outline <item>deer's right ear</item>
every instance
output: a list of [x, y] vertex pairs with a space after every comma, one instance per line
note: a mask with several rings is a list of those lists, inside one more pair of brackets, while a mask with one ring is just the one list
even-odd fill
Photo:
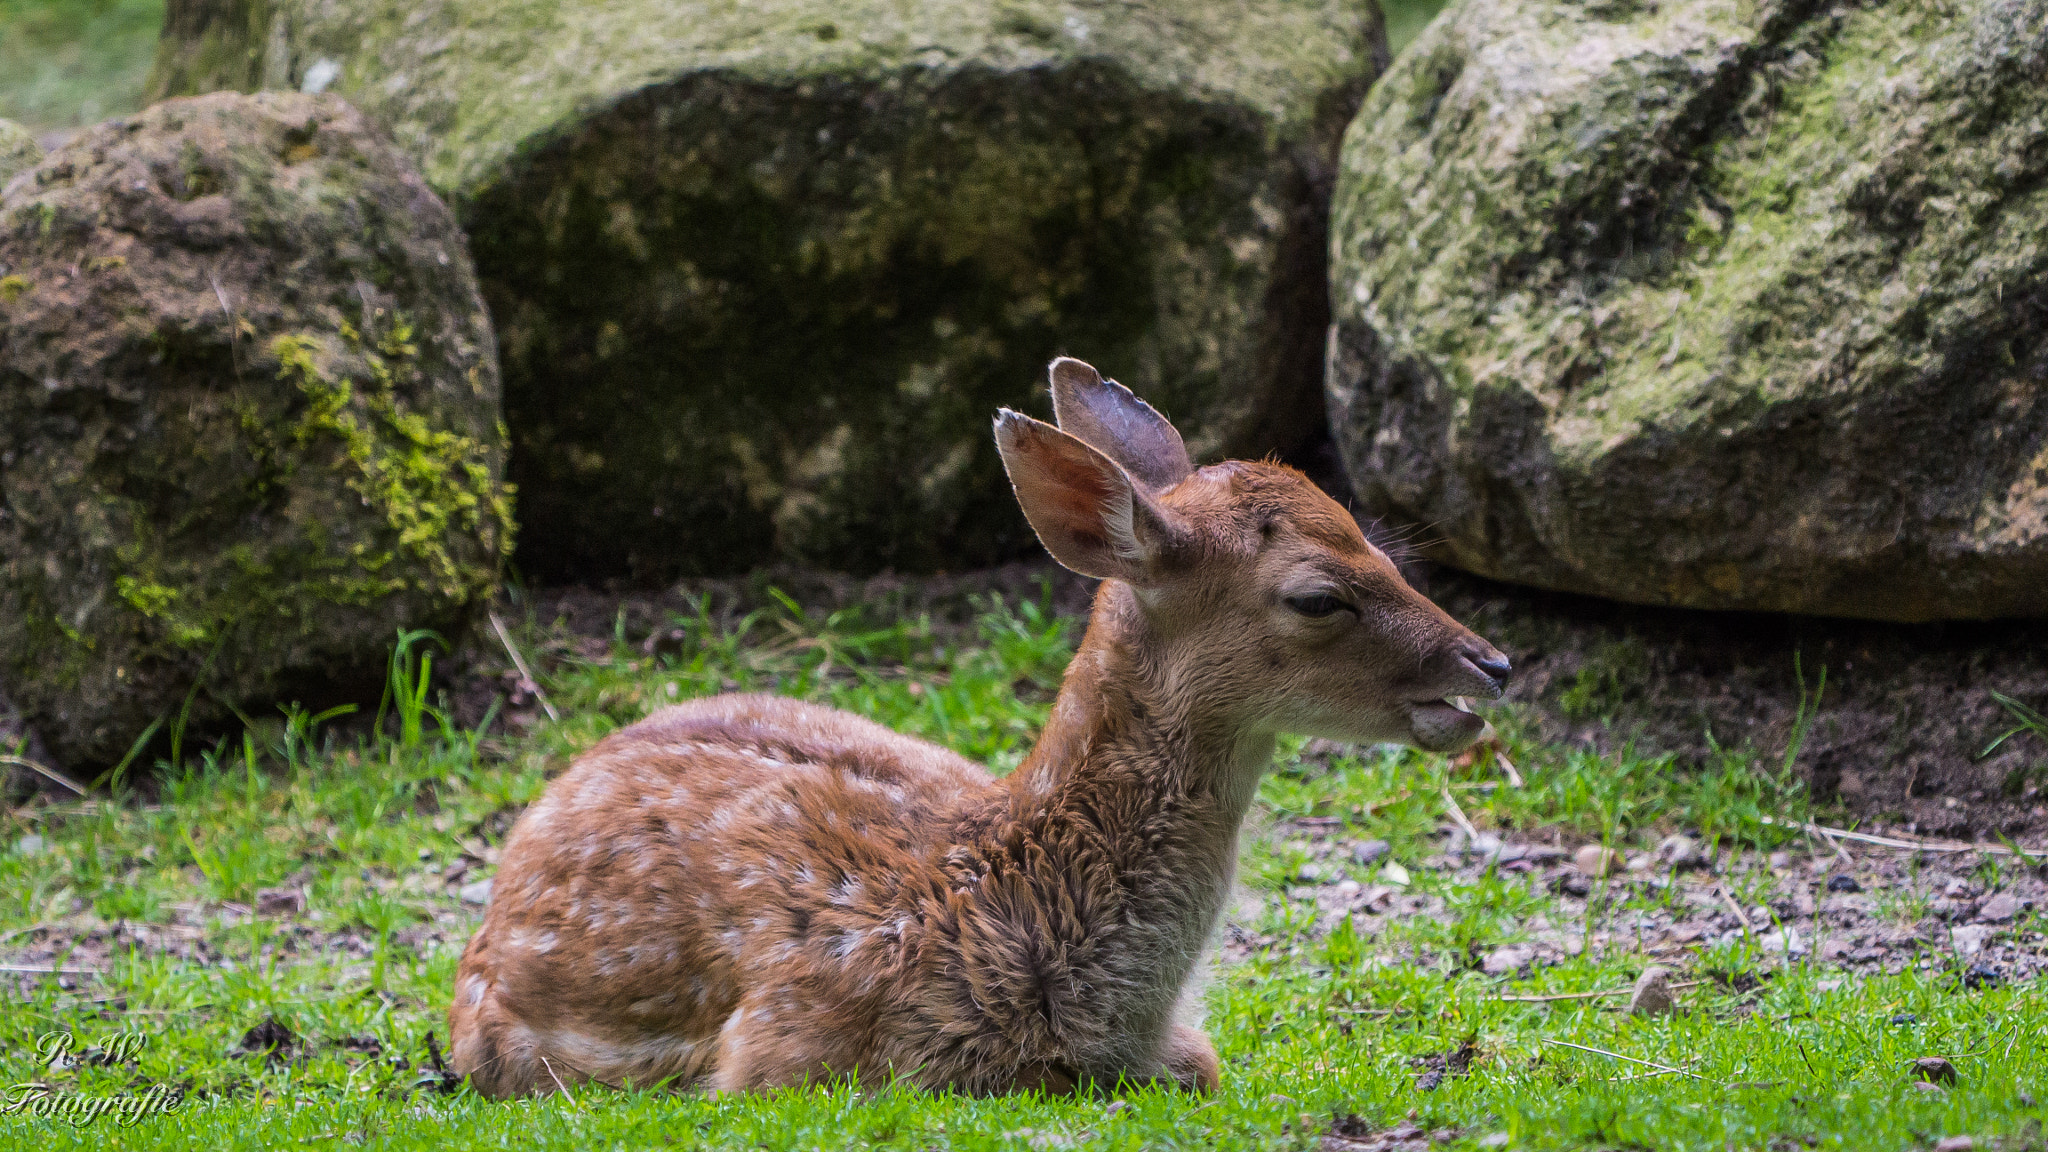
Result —
[[1143, 587], [1157, 582], [1161, 559], [1180, 529], [1169, 512], [1155, 503], [1119, 465], [1077, 438], [1042, 422], [1004, 408], [996, 418], [996, 442], [1021, 508], [1044, 546], [1059, 563], [1084, 576], [1121, 580]]
[[1192, 473], [1192, 465], [1180, 434], [1163, 416], [1127, 388], [1113, 380], [1106, 380], [1089, 364], [1063, 355], [1050, 363], [1049, 374], [1057, 426], [1117, 461], [1131, 476], [1157, 491], [1172, 487]]

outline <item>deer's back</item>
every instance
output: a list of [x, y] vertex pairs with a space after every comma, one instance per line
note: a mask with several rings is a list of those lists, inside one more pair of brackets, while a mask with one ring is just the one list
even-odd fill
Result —
[[[606, 1080], [692, 1076], [707, 1066], [719, 1031], [749, 983], [769, 968], [812, 967], [859, 987], [864, 969], [888, 963], [891, 914], [902, 894], [883, 890], [938, 876], [937, 843], [961, 811], [986, 799], [995, 784], [981, 767], [938, 746], [898, 734], [852, 714], [778, 697], [733, 694], [670, 707], [610, 736], [579, 758], [523, 816], [508, 839], [484, 926], [465, 955], [454, 1011], [519, 1022], [511, 1031], [480, 1029], [491, 1047], [526, 1044], [562, 1054], [582, 1073]], [[465, 1064], [486, 1065], [501, 1052], [466, 1053]]]

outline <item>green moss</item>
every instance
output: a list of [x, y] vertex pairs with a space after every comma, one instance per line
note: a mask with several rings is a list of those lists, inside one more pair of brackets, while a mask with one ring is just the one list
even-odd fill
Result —
[[[319, 437], [332, 437], [351, 466], [348, 487], [380, 512], [395, 538], [390, 549], [357, 544], [351, 558], [357, 568], [370, 575], [393, 563], [393, 549], [404, 552], [422, 568], [421, 588], [458, 601], [487, 595], [496, 577], [493, 571], [466, 567], [456, 561], [445, 543], [455, 532], [493, 536], [504, 556], [512, 547], [511, 489], [492, 483], [489, 449], [474, 439], [433, 427], [423, 416], [403, 409], [397, 397], [398, 386], [409, 381], [418, 351], [411, 325], [395, 316], [370, 352], [355, 327], [344, 324], [341, 339], [368, 365], [371, 385], [360, 393], [351, 379], [331, 379], [320, 366], [325, 347], [315, 334], [284, 334], [273, 338], [268, 348], [279, 364], [279, 378], [296, 386], [308, 406], [291, 431], [294, 442], [302, 447]], [[392, 587], [389, 579], [374, 579], [347, 590], [350, 595], [382, 595]]]
[[148, 617], [163, 617], [166, 611], [179, 597], [177, 590], [161, 584], [143, 581], [127, 574], [116, 579], [116, 592], [139, 612]]
[[31, 289], [31, 283], [24, 275], [12, 274], [0, 278], [0, 303], [12, 304]]
[[2038, 11], [1984, 0], [1925, 0], [1796, 12], [1723, 0], [1660, 6], [1461, 0], [1400, 59], [1349, 128], [1334, 205], [1332, 284], [1339, 340], [1358, 365], [1334, 375], [1349, 469], [1377, 511], [1439, 528], [1444, 558], [1492, 576], [1655, 603], [1916, 618], [2042, 612], [2040, 419], [2020, 369], [2048, 345], [2048, 325], [2022, 306], [2048, 271], [2048, 166], [2037, 144], [2048, 91], [2030, 80], [2039, 61]]

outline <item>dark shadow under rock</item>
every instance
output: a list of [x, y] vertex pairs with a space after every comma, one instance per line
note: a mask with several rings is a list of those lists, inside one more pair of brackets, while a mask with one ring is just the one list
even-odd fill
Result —
[[1507, 585], [1444, 569], [1414, 569], [1410, 576], [1444, 608], [1511, 656], [1516, 670], [1507, 699], [1524, 707], [1544, 740], [1675, 754], [1682, 764], [1705, 764], [1721, 749], [1755, 749], [1760, 767], [1781, 764], [1805, 713], [1809, 718], [1792, 764], [1820, 802], [1839, 804], [1851, 817], [1897, 824], [1910, 834], [1947, 837], [2037, 836], [2048, 828], [2048, 738], [2022, 731], [1985, 756], [1986, 748], [2018, 723], [1994, 693], [2039, 709], [2048, 701], [2048, 621], [1957, 622], [1913, 625], [1805, 617], [1650, 608]]

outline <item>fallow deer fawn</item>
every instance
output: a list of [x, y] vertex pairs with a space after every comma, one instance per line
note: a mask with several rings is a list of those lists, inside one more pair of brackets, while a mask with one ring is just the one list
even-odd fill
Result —
[[1034, 752], [1003, 780], [949, 751], [828, 708], [770, 696], [728, 695], [665, 708], [599, 742], [554, 783], [510, 833], [485, 922], [463, 955], [450, 1014], [455, 1068], [488, 1096], [544, 1093], [586, 1081], [757, 1089], [862, 1075], [980, 1094], [1166, 1079], [1196, 1091], [1216, 1088], [1219, 1068], [1188, 987], [1232, 884], [1239, 829], [1281, 731], [1453, 751], [1472, 742], [1483, 723], [1447, 698], [1500, 694], [1509, 662], [1407, 585], [1346, 512], [1291, 468], [1236, 461], [1193, 469], [1177, 431], [1139, 398], [1075, 359], [1051, 365], [1057, 428], [1004, 409], [995, 421], [999, 450], [1025, 514], [1049, 552], [1071, 570], [1102, 579], [1088, 628]]

